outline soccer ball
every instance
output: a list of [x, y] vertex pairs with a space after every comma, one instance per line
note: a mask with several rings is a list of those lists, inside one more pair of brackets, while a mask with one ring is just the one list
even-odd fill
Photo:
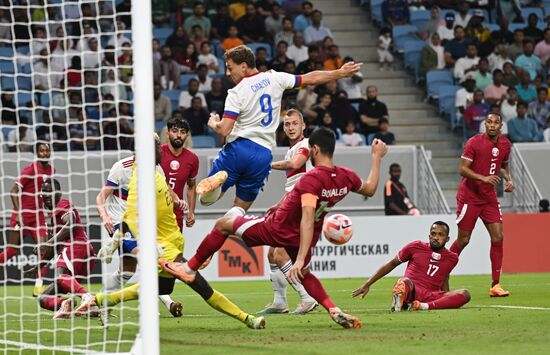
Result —
[[335, 214], [326, 218], [323, 225], [322, 234], [327, 240], [333, 244], [339, 245], [347, 243], [351, 238], [353, 234], [353, 225], [351, 220], [348, 216], [341, 214]]

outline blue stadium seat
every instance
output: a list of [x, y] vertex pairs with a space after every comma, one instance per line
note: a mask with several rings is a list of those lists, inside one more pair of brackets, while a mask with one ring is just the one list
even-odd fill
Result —
[[415, 33], [417, 32], [417, 28], [412, 25], [401, 25], [399, 26], [394, 26], [392, 32], [392, 36], [394, 43], [394, 48], [400, 53], [402, 53], [404, 49], [404, 44], [409, 41], [414, 40], [419, 40]]
[[454, 85], [454, 80], [451, 72], [446, 70], [432, 70], [427, 73], [426, 80], [426, 84], [428, 95], [428, 97], [432, 98], [437, 99], [439, 94], [439, 88], [444, 85]]
[[39, 101], [40, 106], [45, 107], [49, 107], [50, 105], [50, 98], [51, 92], [47, 92], [40, 95], [40, 103]]
[[500, 30], [500, 26], [497, 24], [483, 22], [485, 23], [483, 25], [491, 32], [498, 31]]
[[272, 58], [272, 54], [271, 47], [269, 43], [250, 43], [246, 45], [252, 49], [255, 54], [256, 52], [256, 50], [261, 47], [263, 47], [266, 49], [267, 53], [268, 59], [271, 59]]
[[0, 58], [7, 60], [11, 60], [11, 59], [14, 55], [13, 49], [10, 47], [0, 47]]
[[163, 129], [166, 125], [166, 121], [162, 120], [160, 121], [155, 121], [155, 131], [160, 135]]
[[382, 14], [382, 9], [381, 9], [383, 1], [384, 0], [370, 0], [370, 7], [371, 11], [370, 11], [372, 19], [375, 24], [379, 26], [382, 26], [384, 22]]
[[439, 87], [438, 101], [439, 105], [439, 112], [442, 114], [450, 114], [452, 110], [456, 110], [455, 105], [455, 100], [456, 92], [462, 87], [453, 85], [443, 85]]
[[431, 18], [431, 12], [428, 10], [416, 10], [410, 12], [410, 21], [411, 25], [415, 26], [419, 31], [423, 30], [426, 24]]
[[225, 63], [223, 59], [222, 58], [218, 58], [218, 64], [219, 68], [217, 74], [220, 74], [224, 75], [225, 73]]
[[180, 79], [180, 88], [183, 90], [187, 90], [189, 81], [194, 78], [196, 78], [196, 74], [194, 73], [192, 74], [181, 74]]
[[[486, 9], [471, 9], [467, 12], [471, 15], [473, 15], [474, 11], [478, 11], [481, 10], [483, 13], [484, 19], [484, 23], [487, 22], [489, 22], [489, 13]], [[494, 17], [493, 20], [494, 21], [495, 21]], [[444, 16], [445, 15], [441, 16], [444, 17]], [[443, 13], [443, 10], [442, 11]]]
[[2, 91], [7, 90], [15, 90], [15, 81], [14, 76], [8, 75], [2, 75], [0, 83], [0, 89], [1, 87]]
[[525, 23], [510, 23], [508, 27], [509, 29], [509, 31], [513, 32], [518, 29], [523, 29], [528, 25]]
[[163, 91], [162, 94], [163, 95], [169, 98], [171, 102], [172, 110], [176, 110], [178, 108], [179, 102], [179, 98], [181, 91], [179, 90], [166, 90], [168, 91]]
[[521, 9], [521, 13], [524, 20], [527, 22], [528, 18], [529, 15], [533, 13], [536, 14], [539, 21], [539, 22], [544, 20], [544, 12], [542, 8], [532, 7], [526, 7]]
[[3, 126], [2, 129], [3, 141], [6, 142], [9, 134], [14, 128], [16, 126]]
[[17, 106], [22, 107], [20, 106], [24, 106], [29, 102], [33, 100], [32, 98], [32, 94], [30, 93], [22, 92], [18, 92], [17, 95]]
[[30, 76], [18, 75], [17, 78], [17, 89], [20, 90], [28, 90], [28, 91], [32, 90], [32, 80]]
[[195, 136], [192, 136], [193, 148], [215, 148], [216, 146], [216, 141], [212, 136], [206, 135], [199, 135]]
[[223, 51], [221, 47], [221, 43], [218, 41], [212, 41], [211, 44], [211, 50], [212, 54], [219, 58], [222, 58], [223, 54]]
[[407, 41], [404, 45], [404, 63], [406, 68], [414, 69], [419, 65], [420, 57], [421, 50], [426, 46], [426, 42], [419, 40], [415, 40], [413, 41]]
[[17, 52], [24, 55], [28, 55], [30, 51], [30, 50], [29, 46], [21, 46], [16, 49]]
[[367, 145], [371, 145], [374, 139], [376, 134], [374, 133], [372, 133], [368, 135], [367, 138]]
[[153, 38], [158, 39], [162, 47], [163, 44], [164, 45], [167, 39], [174, 31], [174, 29], [170, 28], [156, 28], [154, 29], [153, 30]]
[[0, 60], [0, 73], [7, 74], [11, 74], [15, 73], [15, 68], [13, 62], [10, 60]]

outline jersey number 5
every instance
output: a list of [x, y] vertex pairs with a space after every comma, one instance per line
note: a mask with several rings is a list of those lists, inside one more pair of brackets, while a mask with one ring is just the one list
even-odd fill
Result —
[[169, 180], [169, 184], [172, 190], [176, 189], [175, 188], [176, 177], [175, 179], [175, 177], [171, 177]]
[[439, 266], [434, 265], [430, 264], [429, 265], [428, 270], [426, 274], [433, 277], [438, 270], [439, 270]]
[[273, 109], [271, 100], [271, 96], [268, 94], [264, 94], [260, 97], [259, 101], [261, 112], [268, 114], [266, 115], [268, 116], [261, 120], [261, 124], [266, 127], [270, 125], [272, 123], [273, 119], [272, 111]]

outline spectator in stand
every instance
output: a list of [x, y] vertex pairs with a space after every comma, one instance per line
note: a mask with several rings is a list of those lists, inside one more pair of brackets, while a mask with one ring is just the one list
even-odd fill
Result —
[[[116, 31], [106, 44], [108, 45], [112, 45], [116, 50], [117, 48], [116, 55], [117, 57], [121, 55], [120, 49], [119, 51], [118, 48], [121, 48], [124, 43], [129, 43], [131, 46], [131, 40], [125, 35], [124, 31], [127, 29], [131, 29], [124, 26], [126, 25], [119, 19], [117, 19], [116, 24]], [[67, 46], [66, 45], [65, 49], [68, 49], [73, 47]]]
[[461, 123], [466, 109], [470, 104], [473, 100], [473, 96], [475, 88], [475, 78], [473, 73], [471, 73], [466, 76], [466, 80], [464, 81], [463, 88], [458, 90], [455, 97], [455, 106], [457, 110], [457, 121]]
[[266, 18], [272, 14], [273, 10], [273, 9], [276, 5], [281, 6], [274, 0], [256, 0], [255, 3], [256, 8], [259, 15], [265, 18]]
[[256, 50], [255, 56], [256, 60], [256, 66], [258, 67], [262, 65], [264, 65], [268, 68], [269, 64], [267, 53], [267, 49], [266, 48], [262, 46], [263, 47], [258, 47]]
[[16, 106], [14, 100], [14, 95], [12, 91], [7, 90], [3, 88], [1, 96], [1, 106], [0, 110], [1, 114], [1, 121], [2, 125], [15, 125], [19, 122], [17, 122]]
[[101, 84], [101, 93], [103, 96], [109, 93], [117, 100], [128, 100], [128, 96], [126, 87], [120, 79], [116, 74], [114, 69], [109, 69], [107, 73], [107, 80]]
[[312, 121], [315, 125], [319, 125], [323, 118], [325, 113], [330, 111], [331, 106], [332, 102], [332, 96], [328, 93], [320, 93], [317, 97], [317, 101], [315, 105], [311, 106], [311, 115]]
[[319, 56], [319, 60], [321, 63], [322, 64], [328, 57], [328, 49], [331, 45], [335, 44], [333, 38], [327, 36], [327, 37], [324, 38], [322, 42], [322, 46], [320, 48]]
[[315, 45], [312, 45], [308, 46], [308, 59], [299, 63], [297, 69], [297, 74], [298, 74], [302, 75], [313, 71], [316, 70], [316, 63], [319, 63], [319, 48]]
[[440, 45], [440, 37], [438, 33], [433, 33], [429, 42], [421, 51], [420, 57], [419, 70], [419, 76], [424, 79], [425, 79], [427, 72], [431, 70], [441, 70], [445, 68], [444, 48]]
[[465, 38], [464, 28], [461, 26], [456, 26], [454, 29], [454, 39], [450, 40], [445, 44], [444, 48], [446, 67], [449, 68], [453, 68], [457, 60], [465, 56], [466, 54], [466, 47], [468, 43]]
[[512, 143], [525, 142], [538, 142], [542, 140], [542, 134], [539, 133], [536, 122], [526, 116], [527, 110], [527, 106], [525, 102], [519, 102], [517, 105], [517, 117], [511, 119], [508, 123], [509, 138]]
[[515, 73], [515, 68], [512, 62], [505, 62], [503, 66], [503, 84], [509, 87], [515, 87], [519, 82], [519, 80]]
[[534, 46], [532, 41], [527, 38], [524, 42], [524, 54], [517, 57], [514, 64], [523, 71], [529, 72], [531, 81], [535, 79], [536, 75], [542, 73], [542, 65], [541, 60], [537, 56], [533, 54], [534, 50]]
[[280, 72], [284, 71], [284, 66], [285, 68], [286, 63], [291, 61], [292, 60], [288, 58], [286, 54], [288, 48], [288, 44], [285, 40], [278, 42], [277, 46], [277, 50], [276, 54], [270, 62], [268, 66], [272, 69], [276, 71]]
[[517, 116], [517, 109], [518, 97], [516, 89], [513, 87], [508, 87], [507, 94], [505, 100], [503, 100], [500, 107], [503, 120], [503, 122], [506, 122], [513, 118]]
[[78, 121], [69, 122], [70, 142], [70, 146], [71, 150], [87, 151], [94, 150], [98, 150], [100, 137], [98, 125], [97, 123], [85, 118], [83, 109], [79, 107], [77, 110]]
[[[271, 13], [266, 17], [264, 21], [267, 35], [273, 40], [278, 32], [282, 31], [283, 27], [283, 22], [285, 18], [283, 13], [282, 8], [278, 3], [274, 3], [272, 9]], [[291, 24], [292, 27], [292, 21]], [[277, 42], [274, 43], [277, 44]]]
[[465, 36], [471, 41], [475, 43], [481, 56], [488, 56], [492, 52], [493, 48], [493, 44], [490, 40], [490, 32], [483, 24], [484, 15], [482, 9], [476, 9], [471, 19], [468, 24], [465, 28]]
[[32, 152], [34, 147], [36, 143], [37, 138], [34, 130], [30, 129], [28, 123], [24, 120], [20, 120], [22, 121], [16, 128], [11, 130], [8, 134], [6, 143], [8, 148], [8, 152]]
[[170, 24], [170, 7], [167, 0], [152, 0], [151, 6], [152, 16], [152, 22], [155, 27], [168, 27]]
[[458, 4], [458, 13], [455, 19], [454, 26], [456, 29], [456, 26], [461, 26], [465, 29], [473, 16], [469, 13], [469, 3], [465, 0], [460, 0]]
[[118, 63], [120, 67], [120, 77], [123, 82], [128, 83], [131, 81], [133, 74], [133, 66], [132, 68], [133, 60], [133, 54], [132, 49], [130, 44], [126, 43], [122, 45], [122, 55], [118, 57]]
[[408, 195], [406, 187], [400, 182], [401, 172], [401, 166], [396, 163], [392, 163], [389, 170], [390, 176], [390, 180], [387, 181], [385, 187], [384, 201], [385, 207], [385, 215], [389, 216], [392, 215], [406, 215], [415, 207]]
[[99, 46], [98, 39], [94, 37], [88, 39], [88, 50], [82, 53], [82, 65], [85, 69], [98, 68], [103, 59], [103, 51], [99, 51]]
[[524, 22], [521, 12], [521, 7], [520, 0], [497, 0], [495, 4], [496, 8], [497, 18], [505, 18], [514, 23], [519, 22]]
[[304, 32], [306, 28], [312, 24], [311, 19], [311, 15], [313, 11], [313, 5], [312, 3], [308, 1], [304, 1], [302, 5], [302, 11], [294, 20], [293, 26], [296, 31], [299, 32]]
[[455, 16], [453, 12], [447, 12], [445, 15], [444, 21], [445, 21], [443, 26], [438, 27], [437, 32], [438, 33], [442, 43], [444, 45], [449, 41], [455, 38], [454, 24]]
[[187, 45], [184, 52], [176, 52], [174, 56], [175, 61], [180, 65], [180, 73], [186, 73], [195, 72], [198, 59], [198, 54], [194, 43], [190, 41]]
[[245, 15], [240, 18], [236, 23], [242, 38], [245, 43], [261, 42], [265, 42], [265, 27], [264, 20], [261, 16], [257, 14], [255, 6], [251, 1], [246, 4], [246, 11]]
[[392, 64], [394, 59], [391, 53], [392, 43], [391, 32], [389, 28], [383, 28], [380, 35], [378, 39], [378, 43], [377, 50], [379, 60], [380, 68], [380, 72], [386, 69], [392, 70]]
[[329, 129], [334, 132], [335, 136], [338, 141], [341, 137], [340, 136], [340, 132], [338, 128], [338, 124], [335, 121], [332, 115], [329, 111], [327, 111], [323, 114], [322, 118], [318, 124], [319, 127], [324, 127]]
[[208, 76], [208, 67], [204, 64], [199, 64], [198, 68], [197, 69], [197, 74], [196, 79], [197, 79], [199, 83], [199, 87], [198, 91], [203, 94], [210, 91], [211, 89], [212, 82], [212, 78]]
[[364, 144], [364, 143], [363, 139], [359, 133], [355, 132], [356, 128], [356, 126], [355, 122], [351, 120], [346, 123], [344, 132], [342, 135], [342, 143], [346, 146], [359, 146]]
[[164, 121], [168, 120], [171, 116], [172, 112], [171, 102], [169, 98], [163, 95], [162, 94], [162, 88], [160, 83], [154, 83], [154, 113], [156, 121]]
[[478, 69], [479, 58], [477, 55], [477, 49], [474, 43], [469, 43], [466, 48], [466, 56], [461, 58], [456, 61], [454, 69], [454, 77], [459, 83], [463, 83], [465, 79], [467, 74], [471, 73], [475, 73]]
[[109, 111], [109, 119], [103, 120], [103, 148], [106, 150], [134, 150], [133, 137], [133, 130], [129, 123], [130, 116], [126, 113], [129, 109], [129, 105], [126, 103], [119, 103], [119, 112], [118, 116], [115, 107]]
[[544, 39], [535, 45], [534, 54], [541, 60], [541, 64], [547, 73], [550, 66], [550, 28], [546, 28], [544, 31]]
[[312, 23], [304, 31], [304, 38], [306, 45], [315, 45], [320, 46], [325, 38], [326, 37], [333, 38], [332, 32], [328, 28], [321, 25], [322, 17], [322, 13], [318, 10], [313, 10], [311, 17]]
[[206, 99], [202, 93], [198, 92], [199, 84], [198, 79], [191, 79], [188, 84], [188, 91], [182, 91], [179, 97], [179, 110], [182, 112], [191, 107], [191, 100], [196, 97], [200, 97], [202, 107], [207, 107]]
[[[121, 3], [116, 6], [117, 19], [118, 17], [125, 24], [126, 28], [130, 29], [132, 25], [131, 12], [131, 0], [123, 0]], [[120, 14], [123, 13], [125, 14]]]
[[528, 72], [525, 71], [520, 74], [520, 83], [515, 86], [517, 92], [520, 100], [528, 103], [536, 99], [537, 93], [535, 87], [531, 85], [531, 81], [530, 76]]
[[79, 113], [78, 109], [82, 107], [83, 106], [82, 97], [79, 90], [69, 91], [69, 103], [68, 108], [69, 118], [69, 122], [79, 120]]
[[[348, 77], [339, 79], [338, 82], [339, 89], [345, 92], [350, 103], [355, 103], [359, 104], [362, 100], [361, 89], [361, 84], [363, 80], [363, 72], [359, 71], [350, 77]], [[343, 63], [351, 62], [354, 61], [352, 57], [344, 57]]]
[[489, 71], [492, 72], [496, 69], [503, 70], [504, 64], [507, 62], [512, 63], [511, 59], [507, 56], [507, 49], [505, 45], [501, 43], [496, 44], [493, 52], [488, 56], [489, 66]]
[[[421, 34], [421, 38], [425, 40], [429, 39], [433, 33], [437, 33], [440, 27], [445, 27], [446, 22], [441, 17], [440, 12], [440, 8], [436, 5], [434, 5], [431, 10], [431, 18], [425, 25]], [[452, 31], [451, 36], [452, 38]]]
[[66, 125], [56, 123], [52, 123], [50, 112], [49, 110], [43, 110], [43, 122], [35, 124], [35, 130], [38, 141], [39, 140], [45, 141], [53, 143], [53, 150], [59, 151], [66, 150], [67, 129]]
[[384, 0], [381, 6], [383, 21], [391, 27], [398, 25], [404, 25], [410, 23], [410, 14], [407, 0]]
[[160, 61], [154, 61], [153, 67], [154, 81], [160, 83], [163, 90], [176, 90], [180, 89], [180, 67], [178, 63], [172, 58], [172, 49], [166, 45], [162, 47], [162, 56]]
[[237, 26], [233, 25], [232, 24], [229, 28], [228, 33], [228, 37], [224, 39], [221, 45], [221, 47], [224, 52], [230, 49], [244, 44], [244, 43], [238, 36], [238, 30]]
[[338, 46], [336, 45], [331, 45], [328, 49], [328, 57], [323, 63], [325, 70], [335, 70], [340, 68], [344, 63], [343, 64], [343, 59], [340, 55]]
[[40, 59], [34, 63], [32, 68], [34, 89], [40, 91], [48, 91], [51, 89], [59, 88], [61, 80], [63, 80], [63, 76], [65, 69], [61, 66], [56, 66], [51, 62], [49, 58], [48, 49], [41, 49], [40, 55]]
[[377, 95], [378, 92], [376, 86], [371, 85], [366, 87], [367, 99], [360, 104], [359, 109], [360, 120], [359, 125], [359, 132], [367, 138], [369, 134], [378, 132], [380, 120], [383, 118], [389, 119], [387, 107], [384, 103], [378, 100]]
[[294, 61], [297, 65], [302, 62], [308, 59], [308, 47], [304, 45], [304, 38], [302, 33], [295, 31], [292, 45], [288, 48], [287, 55], [290, 59]]
[[212, 39], [221, 42], [229, 36], [229, 27], [235, 24], [233, 19], [229, 14], [229, 8], [227, 3], [222, 2], [217, 4], [217, 13], [212, 18], [211, 22], [212, 26], [211, 31], [211, 35]]
[[493, 80], [492, 75], [489, 71], [489, 66], [487, 58], [483, 57], [479, 59], [478, 65], [478, 69], [475, 73], [476, 81], [476, 88], [482, 91], [484, 91], [486, 87], [492, 84]]
[[[11, 33], [11, 25], [12, 21], [7, 18], [8, 17], [8, 13], [6, 12], [4, 8], [0, 8], [0, 41], [10, 42], [12, 38]], [[39, 53], [39, 50], [38, 52], [34, 52], [35, 56]], [[45, 31], [44, 34], [45, 36]]]
[[[34, 35], [31, 41], [30, 46], [30, 53], [28, 53], [32, 56], [37, 56], [40, 54], [41, 50], [48, 47], [48, 42], [46, 38], [46, 34], [45, 29], [41, 27], [37, 27], [34, 32]], [[11, 39], [11, 28], [8, 29], [10, 29], [9, 33], [10, 33], [9, 39]], [[0, 11], [3, 12], [3, 9]], [[2, 23], [1, 21], [0, 24]]]
[[223, 114], [225, 101], [227, 93], [222, 90], [222, 81], [219, 77], [212, 80], [211, 88], [212, 87], [211, 91], [210, 91], [205, 94], [205, 98], [207, 103], [207, 107], [209, 112], [214, 112], [218, 114]]
[[314, 90], [315, 86], [309, 85], [299, 91], [297, 97], [297, 106], [300, 112], [302, 112], [306, 123], [314, 122], [317, 114], [313, 109], [317, 101], [318, 95]]
[[374, 135], [374, 139], [379, 139], [388, 145], [395, 145], [396, 143], [395, 137], [393, 133], [389, 131], [389, 120], [384, 117], [379, 120], [379, 127], [378, 131]]
[[219, 63], [217, 57], [211, 53], [211, 47], [209, 41], [202, 41], [200, 48], [200, 53], [198, 57], [198, 63], [207, 65], [209, 74], [216, 74], [219, 69]]
[[202, 42], [206, 41], [208, 39], [203, 36], [203, 35], [201, 27], [198, 25], [196, 25], [192, 27], [192, 33], [190, 37], [191, 42], [195, 45], [195, 48], [200, 48]]
[[188, 121], [191, 128], [191, 132], [193, 136], [201, 135], [205, 135], [207, 132], [206, 126], [208, 122], [209, 118], [209, 114], [206, 110], [202, 105], [202, 99], [199, 97], [193, 97], [191, 101], [191, 107], [183, 111], [183, 115], [184, 119]]
[[[484, 96], [487, 103], [491, 105], [500, 105], [506, 98], [508, 87], [502, 84], [503, 74], [502, 70], [498, 69], [494, 69], [492, 78], [493, 83], [485, 87], [484, 92]], [[477, 79], [476, 81], [476, 87], [477, 85]]]
[[174, 31], [167, 39], [165, 45], [169, 47], [173, 53], [179, 52], [180, 53], [184, 51], [187, 46], [189, 42], [189, 38], [186, 32], [182, 26], [178, 26]]
[[203, 37], [206, 39], [210, 38], [211, 27], [212, 28], [210, 19], [205, 15], [205, 8], [204, 4], [200, 1], [195, 1], [193, 8], [193, 15], [188, 17], [184, 22], [183, 27], [187, 33], [188, 37], [191, 37], [193, 27], [196, 25], [199, 25], [201, 29]]
[[[502, 118], [502, 116], [500, 107], [497, 105], [491, 105], [491, 109], [490, 113], [493, 114], [501, 115]], [[508, 136], [508, 128], [506, 121], [505, 122], [503, 118], [502, 122], [501, 135]], [[479, 128], [479, 133], [486, 133], [485, 120], [484, 118], [483, 122], [480, 123]]]
[[499, 30], [491, 32], [491, 36], [493, 43], [498, 44], [508, 45], [514, 42], [514, 33], [509, 30], [509, 24], [510, 20], [505, 17], [501, 17], [496, 19], [499, 26]]
[[283, 9], [285, 13], [286, 14], [292, 18], [294, 18], [300, 14], [302, 10], [302, 7], [304, 0], [284, 0], [282, 3]]
[[484, 97], [482, 90], [476, 89], [473, 96], [473, 102], [469, 105], [467, 107], [464, 114], [464, 122], [468, 131], [468, 138], [479, 132], [479, 128], [480, 124], [484, 121], [486, 116], [490, 113], [491, 107], [487, 103], [483, 102]]
[[543, 39], [544, 35], [542, 30], [541, 30], [537, 27], [538, 21], [538, 17], [535, 13], [531, 13], [528, 17], [527, 23], [527, 27], [524, 28], [524, 33], [525, 39], [530, 39], [533, 43], [537, 43]]
[[544, 131], [543, 134], [545, 144], [546, 143], [550, 143], [550, 113], [547, 117], [546, 121], [547, 127]]
[[550, 102], [547, 101], [548, 97], [547, 89], [543, 87], [537, 88], [537, 100], [531, 102], [528, 106], [528, 117], [536, 122], [538, 128], [540, 132], [547, 128], [547, 117], [550, 112]]
[[336, 95], [332, 100], [332, 104], [330, 109], [331, 115], [335, 118], [335, 122], [340, 130], [345, 130], [345, 125], [347, 121], [352, 120], [357, 123], [359, 122], [359, 117], [358, 113], [351, 104], [347, 96], [347, 92], [339, 90]]
[[99, 96], [100, 98], [98, 87], [98, 77], [97, 72], [93, 71], [85, 71], [84, 74], [84, 103], [88, 104], [91, 103], [95, 103], [99, 102]]
[[290, 18], [286, 17], [283, 20], [282, 25], [282, 29], [278, 32], [277, 32], [273, 38], [274, 38], [274, 44], [277, 45], [280, 41], [284, 41], [288, 43], [293, 43], [294, 39], [294, 33], [292, 25], [292, 21]]
[[525, 38], [524, 35], [524, 31], [521, 29], [516, 29], [514, 32], [514, 38], [513, 42], [509, 45], [507, 47], [507, 53], [510, 59], [514, 61], [515, 61], [516, 58], [524, 53], [524, 42]]
[[246, 5], [244, 0], [233, 0], [235, 1], [230, 1], [229, 8], [229, 13], [232, 18], [234, 21], [238, 21], [241, 17], [245, 15], [246, 11]]
[[82, 73], [81, 56], [74, 56], [71, 60], [71, 66], [67, 69], [66, 74], [66, 80], [69, 89], [76, 88], [80, 88], [82, 81]]

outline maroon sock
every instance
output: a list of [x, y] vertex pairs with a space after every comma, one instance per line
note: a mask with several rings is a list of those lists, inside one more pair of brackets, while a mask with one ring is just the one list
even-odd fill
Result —
[[490, 256], [492, 273], [493, 286], [499, 283], [500, 279], [501, 269], [503, 261], [503, 242], [491, 242], [490, 252]]
[[47, 271], [48, 267], [47, 263], [46, 265], [45, 265], [40, 269], [39, 274], [39, 278], [44, 278], [45, 275]]
[[428, 302], [429, 309], [456, 309], [462, 306], [467, 303], [467, 298], [462, 294], [458, 293], [447, 296], [444, 296], [432, 302]]
[[328, 311], [332, 308], [337, 307], [330, 298], [321, 283], [313, 274], [309, 272], [303, 277], [302, 283], [305, 289], [311, 297], [312, 297]]
[[39, 302], [41, 307], [52, 311], [57, 311], [60, 307], [63, 300], [61, 297], [51, 296], [41, 295], [40, 298]]
[[457, 240], [455, 240], [451, 246], [449, 250], [455, 253], [460, 256], [461, 253], [463, 249], [458, 245]]
[[204, 239], [199, 246], [194, 256], [187, 263], [190, 268], [195, 271], [199, 269], [202, 264], [211, 256], [217, 251], [221, 248], [227, 238], [222, 232], [215, 228], [214, 228]]
[[73, 277], [69, 275], [65, 274], [59, 278], [57, 282], [60, 294], [61, 293], [84, 294], [89, 292]]
[[16, 248], [10, 247], [6, 247], [4, 251], [5, 252], [0, 253], [0, 265], [2, 265], [7, 261], [18, 254], [18, 250]]

